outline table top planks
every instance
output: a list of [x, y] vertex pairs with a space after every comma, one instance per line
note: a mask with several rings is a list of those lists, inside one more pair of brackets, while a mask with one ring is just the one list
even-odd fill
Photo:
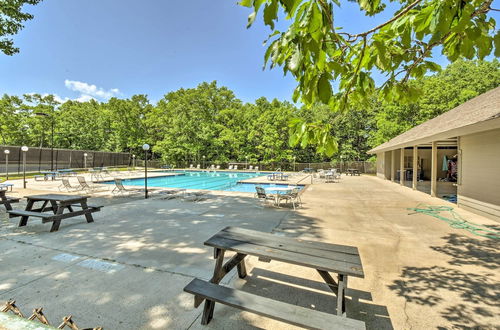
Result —
[[356, 247], [317, 242], [285, 237], [279, 236], [272, 234], [247, 229], [231, 227], [226, 227], [206, 241], [205, 245], [213, 247], [256, 256], [326, 271], [363, 278], [364, 274], [362, 265], [358, 250]]
[[46, 194], [42, 195], [35, 195], [25, 196], [28, 200], [39, 201], [49, 201], [64, 202], [81, 201], [81, 200], [89, 198], [89, 196], [79, 195], [75, 195], [55, 194]]

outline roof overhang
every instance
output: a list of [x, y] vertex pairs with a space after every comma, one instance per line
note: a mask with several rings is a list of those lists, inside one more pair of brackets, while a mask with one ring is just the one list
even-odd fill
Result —
[[403, 148], [429, 144], [435, 141], [439, 141], [451, 139], [457, 137], [481, 132], [500, 128], [500, 117], [496, 117], [489, 120], [487, 120], [473, 124], [461, 127], [447, 131], [441, 132], [437, 134], [416, 139], [398, 144], [385, 147], [382, 145], [368, 151], [369, 154], [375, 154], [384, 152]]

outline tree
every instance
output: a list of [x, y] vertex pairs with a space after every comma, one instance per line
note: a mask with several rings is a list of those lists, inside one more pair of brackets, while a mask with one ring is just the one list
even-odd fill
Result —
[[[263, 21], [272, 31], [266, 42], [268, 46], [264, 57], [265, 65], [270, 62], [270, 67], [281, 66], [285, 74], [291, 73], [298, 82], [292, 99], [310, 106], [318, 102], [327, 104], [334, 109], [346, 109], [348, 105], [358, 107], [367, 103], [377, 90], [386, 101], [400, 102], [415, 99], [417, 92], [408, 82], [415, 78], [421, 78], [429, 72], [438, 72], [442, 68], [432, 60], [432, 51], [438, 48], [452, 63], [461, 58], [474, 59], [483, 59], [494, 51], [495, 56], [500, 56], [500, 32], [496, 30], [496, 23], [490, 13], [493, 0], [399, 0], [399, 7], [389, 20], [362, 33], [351, 33], [335, 25], [335, 14], [341, 4], [341, 0], [241, 0], [239, 4], [254, 9], [248, 19], [248, 27], [255, 21], [259, 9], [263, 7]], [[292, 131], [297, 140], [303, 141], [302, 145], [312, 142], [329, 154], [335, 151], [333, 141], [325, 138], [326, 128], [295, 122]], [[380, 0], [355, 0], [366, 15], [373, 16], [388, 11], [387, 3]], [[275, 24], [280, 16], [286, 16], [290, 21], [286, 31], [278, 31]], [[376, 87], [372, 75], [376, 71], [389, 77], [381, 86]], [[339, 87], [336, 92], [332, 87], [332, 82]], [[390, 1], [393, 8], [396, 1]]]
[[12, 55], [19, 52], [19, 48], [15, 47], [13, 40], [8, 37], [16, 34], [24, 27], [23, 22], [33, 19], [34, 16], [28, 13], [22, 12], [22, 8], [25, 4], [32, 5], [36, 5], [43, 0], [2, 0], [0, 3], [0, 50], [7, 55]]
[[371, 132], [370, 145], [374, 147], [400, 134], [413, 127], [437, 116], [479, 95], [500, 85], [500, 62], [496, 59], [491, 62], [483, 61], [458, 61], [450, 65], [439, 74], [422, 78], [411, 82], [413, 88], [421, 90], [421, 96], [415, 101], [405, 104], [394, 102], [381, 101], [374, 105], [375, 118], [377, 129]]

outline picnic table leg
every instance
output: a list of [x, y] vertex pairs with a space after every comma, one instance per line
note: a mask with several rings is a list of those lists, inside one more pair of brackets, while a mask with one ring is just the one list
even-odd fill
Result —
[[246, 267], [244, 259], [239, 263], [237, 265], [237, 270], [239, 278], [245, 278], [247, 276]]
[[[88, 224], [89, 223], [94, 222], [92, 214], [89, 212], [90, 213], [86, 213], [85, 216]], [[89, 208], [87, 204], [86, 200], [82, 200], [80, 204], [81, 204], [82, 210], [90, 209]]]
[[338, 274], [338, 283], [337, 304], [337, 315], [342, 316], [346, 316], [345, 295], [345, 291], [347, 287], [347, 277], [346, 275]]
[[12, 210], [12, 207], [6, 195], [4, 194], [6, 193], [2, 193], [1, 195], [1, 199], [7, 211]]
[[[58, 230], [61, 222], [61, 219], [57, 219], [59, 220], [55, 220], [52, 222], [52, 226], [50, 232], [54, 232]], [[61, 204], [57, 206], [57, 210], [55, 214], [58, 215], [62, 214], [66, 206]]]
[[[29, 216], [21, 216], [20, 222], [19, 223], [19, 227], [24, 226], [26, 226], [28, 221]], [[32, 207], [33, 207], [34, 201], [29, 199], [25, 210], [27, 211], [31, 211]]]
[[[213, 278], [218, 278], [223, 269], [224, 253], [226, 252], [223, 250], [215, 247], [214, 251], [214, 255], [216, 258], [216, 263], [215, 265]], [[201, 324], [204, 325], [208, 324], [213, 317], [213, 313], [215, 304], [215, 302], [210, 300], [206, 300], [205, 303], [202, 317]]]

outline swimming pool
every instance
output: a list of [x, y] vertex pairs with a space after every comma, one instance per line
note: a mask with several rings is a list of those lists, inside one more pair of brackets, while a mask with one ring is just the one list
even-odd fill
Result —
[[[255, 186], [259, 185], [265, 188], [287, 186], [287, 184], [264, 184], [242, 183], [240, 181], [260, 176], [263, 174], [252, 172], [228, 172], [184, 171], [173, 171], [178, 175], [170, 176], [148, 177], [148, 187], [176, 188], [214, 190], [225, 191], [248, 192], [256, 193]], [[144, 178], [139, 178], [135, 179], [124, 179], [122, 183], [126, 186], [144, 186]], [[105, 184], [114, 184], [114, 181], [106, 181]]]

